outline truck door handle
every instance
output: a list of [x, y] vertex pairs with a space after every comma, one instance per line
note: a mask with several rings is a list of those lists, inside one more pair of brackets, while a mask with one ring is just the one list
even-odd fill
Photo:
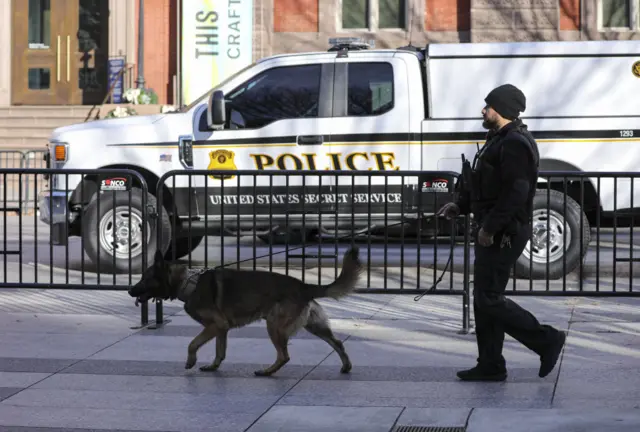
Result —
[[298, 136], [297, 141], [298, 145], [319, 145], [323, 143], [323, 136], [321, 135], [308, 135], [304, 136]]

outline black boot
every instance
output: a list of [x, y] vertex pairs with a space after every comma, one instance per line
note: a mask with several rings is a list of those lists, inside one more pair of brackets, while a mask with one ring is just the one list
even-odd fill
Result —
[[566, 340], [566, 332], [562, 331], [558, 331], [557, 335], [554, 340], [547, 349], [540, 357], [541, 361], [539, 372], [539, 377], [546, 377], [554, 368], [564, 345]]
[[473, 368], [457, 372], [457, 377], [464, 381], [493, 381], [497, 382], [506, 380], [507, 376], [506, 370], [490, 369], [478, 365]]

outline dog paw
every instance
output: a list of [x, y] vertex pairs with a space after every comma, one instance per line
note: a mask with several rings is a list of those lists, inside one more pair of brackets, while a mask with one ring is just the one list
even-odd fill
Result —
[[263, 377], [265, 376], [269, 376], [273, 373], [272, 372], [265, 370], [257, 370], [253, 373], [257, 376]]
[[214, 364], [216, 363], [200, 367], [200, 371], [206, 372], [210, 372], [215, 371], [219, 368], [219, 364]]
[[345, 374], [350, 372], [352, 368], [352, 366], [350, 363], [348, 364], [343, 365], [340, 371], [341, 373], [345, 373]]
[[197, 357], [195, 356], [188, 356], [187, 360], [185, 364], [185, 369], [189, 369], [193, 368], [197, 361]]

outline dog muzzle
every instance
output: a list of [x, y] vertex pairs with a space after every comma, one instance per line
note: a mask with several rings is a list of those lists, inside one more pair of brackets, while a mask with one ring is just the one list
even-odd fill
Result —
[[147, 294], [143, 294], [143, 295], [136, 297], [135, 304], [136, 307], [138, 307], [140, 303], [147, 301], [151, 299], [154, 304], [158, 298], [146, 295]]

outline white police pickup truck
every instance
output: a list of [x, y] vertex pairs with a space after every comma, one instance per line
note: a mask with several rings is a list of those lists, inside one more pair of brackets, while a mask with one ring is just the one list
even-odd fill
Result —
[[[485, 138], [481, 117], [485, 94], [498, 85], [511, 82], [525, 92], [528, 106], [522, 117], [539, 142], [542, 171], [635, 171], [640, 165], [640, 105], [634, 95], [640, 94], [640, 41], [431, 44], [423, 48], [373, 49], [359, 42], [339, 40], [328, 51], [281, 55], [265, 58], [234, 74], [196, 101], [174, 113], [103, 120], [55, 129], [50, 140], [50, 165], [55, 168], [130, 168], [142, 174], [152, 195], [159, 178], [168, 171], [194, 169], [374, 171], [387, 170], [461, 171], [461, 153], [471, 159]], [[167, 180], [163, 203], [164, 250], [169, 249], [169, 238], [176, 239], [176, 256], [188, 255], [187, 218], [194, 248], [205, 234], [219, 233], [223, 218], [225, 232], [265, 233], [276, 228], [301, 232], [301, 213], [287, 213], [285, 204], [279, 198], [285, 190], [285, 178], [274, 176], [271, 191], [267, 176], [257, 179], [258, 194], [254, 193], [252, 176], [224, 179], [225, 194], [220, 195], [221, 178], [194, 176], [190, 190], [187, 175]], [[600, 179], [597, 194], [595, 178], [587, 178], [582, 193], [579, 183], [569, 183], [565, 210], [562, 180], [553, 182], [548, 204], [545, 179], [540, 179], [541, 192], [535, 199], [533, 238], [516, 267], [520, 276], [545, 277], [548, 243], [551, 279], [564, 274], [563, 256], [566, 252], [566, 271], [571, 272], [585, 255], [590, 239], [590, 227], [598, 211], [628, 208], [640, 201], [640, 184], [636, 184], [631, 198], [628, 180]], [[96, 194], [99, 188], [94, 179], [75, 176], [54, 175], [51, 189], [40, 196], [41, 219], [51, 224], [56, 244], [66, 242], [65, 234], [85, 236], [85, 250], [94, 261], [100, 248], [101, 268], [110, 268], [114, 252], [106, 231], [116, 206], [128, 207], [128, 194], [103, 194], [99, 213], [96, 208]], [[308, 210], [334, 209], [341, 229], [389, 226], [400, 220], [400, 214], [419, 214], [413, 197], [420, 193], [416, 178], [409, 185], [396, 178], [374, 178], [368, 191], [366, 178], [355, 181], [357, 190], [344, 207], [330, 198], [340, 187], [348, 195], [352, 180], [327, 177], [320, 188], [316, 177], [303, 188], [301, 176], [289, 178], [288, 191], [302, 191]], [[452, 177], [425, 180], [432, 191], [441, 186], [445, 199], [430, 203], [424, 214], [429, 215], [453, 195]], [[116, 252], [116, 268], [129, 269], [127, 238], [118, 239], [126, 253]], [[134, 185], [132, 205], [141, 225], [141, 190]], [[320, 234], [332, 234], [331, 214], [324, 214]], [[142, 267], [139, 248], [132, 250], [134, 272]], [[319, 228], [313, 214], [304, 219], [307, 231]], [[150, 235], [149, 250], [155, 250], [155, 235]], [[580, 246], [581, 214], [584, 243]], [[129, 228], [139, 236], [140, 225]], [[529, 274], [530, 253], [533, 265]]]

